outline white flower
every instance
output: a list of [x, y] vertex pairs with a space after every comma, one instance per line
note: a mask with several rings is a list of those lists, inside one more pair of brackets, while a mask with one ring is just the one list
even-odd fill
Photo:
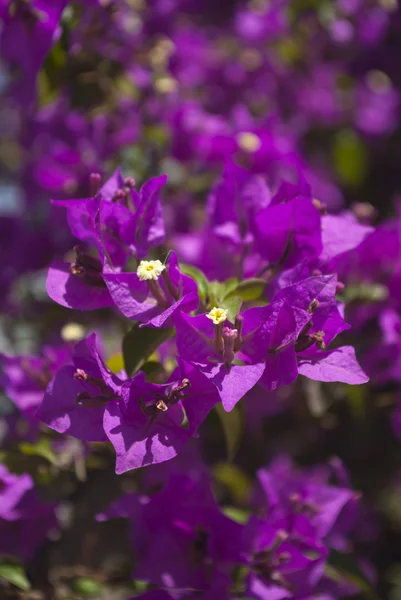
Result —
[[139, 265], [137, 269], [137, 274], [140, 280], [140, 281], [151, 280], [157, 280], [161, 274], [165, 267], [160, 260], [153, 260], [149, 261], [145, 260], [142, 260]]
[[212, 320], [215, 325], [219, 324], [223, 322], [227, 319], [228, 313], [226, 309], [214, 307], [207, 315], [206, 313], [206, 317]]

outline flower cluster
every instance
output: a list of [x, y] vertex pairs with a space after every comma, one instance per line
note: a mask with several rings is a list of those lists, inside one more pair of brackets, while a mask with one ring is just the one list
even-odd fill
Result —
[[[318, 197], [324, 197], [331, 208], [340, 209], [344, 199], [344, 187], [358, 186], [367, 176], [368, 159], [363, 144], [371, 142], [374, 159], [378, 160], [376, 142], [379, 138], [381, 152], [386, 152], [391, 179], [394, 154], [388, 141], [397, 129], [400, 94], [398, 73], [393, 58], [400, 28], [400, 14], [396, 0], [383, 0], [379, 2], [339, 0], [309, 11], [286, 0], [251, 0], [232, 4], [224, 0], [221, 8], [194, 0], [155, 0], [149, 8], [146, 3], [123, 0], [4, 0], [0, 8], [0, 45], [4, 67], [1, 74], [3, 118], [1, 122], [3, 135], [18, 156], [11, 166], [13, 194], [21, 199], [13, 217], [1, 216], [0, 226], [19, 228], [29, 238], [33, 224], [43, 237], [41, 252], [14, 262], [17, 274], [45, 266], [52, 253], [65, 249], [70, 240], [57, 231], [58, 218], [46, 205], [48, 193], [64, 198], [89, 192], [88, 182], [91, 171], [105, 173], [119, 158], [142, 176], [152, 174], [152, 165], [166, 162], [181, 190], [172, 203], [176, 209], [171, 216], [181, 233], [188, 233], [192, 192], [207, 189], [211, 172], [234, 157], [257, 174], [267, 174], [276, 184], [281, 176], [301, 170], [308, 176]], [[317, 148], [309, 139], [326, 134], [329, 142]], [[6, 292], [13, 282], [5, 282], [8, 263], [2, 265]], [[41, 209], [34, 215], [23, 212], [35, 206]], [[375, 201], [368, 184], [368, 201]], [[391, 184], [390, 196], [398, 187]], [[55, 228], [46, 227], [49, 218]]]
[[[72, 362], [55, 373], [37, 413], [38, 417], [59, 433], [67, 433], [85, 441], [111, 441], [116, 451], [118, 473], [174, 458], [195, 434], [211, 409], [220, 401], [228, 412], [256, 385], [270, 391], [293, 382], [299, 374], [318, 381], [360, 384], [369, 380], [358, 364], [352, 346], [331, 347], [333, 339], [349, 327], [342, 317], [342, 306], [336, 296], [343, 288], [335, 274], [322, 274], [338, 256], [358, 244], [371, 229], [360, 224], [349, 214], [334, 216], [321, 214], [322, 206], [298, 186], [283, 185], [273, 196], [266, 183], [229, 165], [243, 185], [239, 197], [229, 194], [236, 181], [225, 174], [212, 193], [214, 211], [206, 228], [219, 245], [223, 232], [225, 244], [239, 250], [239, 270], [249, 276], [212, 284], [200, 271], [193, 278], [181, 271], [175, 251], [168, 252], [166, 260], [141, 258], [164, 242], [165, 233], [159, 189], [167, 179], [163, 176], [147, 181], [137, 193], [134, 182], [118, 171], [98, 189], [94, 198], [56, 202], [66, 207], [70, 231], [93, 252], [76, 245], [73, 263], [55, 261], [49, 269], [47, 287], [50, 297], [64, 306], [81, 310], [115, 306], [126, 317], [139, 323], [138, 340], [142, 326], [159, 330], [169, 338], [174, 337], [175, 348], [170, 344], [176, 366], [162, 383], [146, 383], [143, 372], [114, 375], [99, 356], [93, 334], [75, 346]], [[200, 275], [208, 288], [202, 294], [199, 288]], [[345, 241], [342, 235], [345, 225], [348, 231]]]
[[401, 233], [399, 158], [401, 154], [401, 5], [395, 0], [343, 0], [299, 2], [267, 0], [0, 0], [0, 309], [0, 597], [15, 597], [13, 585], [40, 598], [88, 597], [155, 600], [335, 600], [361, 594], [372, 599], [399, 596], [400, 499], [401, 375]]
[[130, 519], [130, 536], [135, 564], [134, 577], [157, 586], [167, 591], [148, 592], [143, 598], [194, 598], [221, 598], [244, 597], [264, 600], [294, 598], [309, 598], [312, 594], [332, 599], [354, 595], [356, 586], [340, 579], [332, 557], [350, 547], [355, 539], [357, 524], [363, 524], [359, 496], [349, 488], [343, 468], [338, 462], [331, 471], [340, 471], [343, 481], [335, 486], [328, 483], [330, 468], [323, 468], [302, 472], [295, 469], [288, 458], [283, 456], [276, 459], [269, 469], [260, 469], [258, 473], [258, 486], [253, 509], [257, 508], [257, 516], [249, 516], [246, 511], [232, 514], [228, 508], [222, 509], [216, 502], [206, 473], [199, 471], [172, 474], [168, 482], [161, 491], [151, 496], [132, 493], [125, 495], [96, 518], [101, 521], [118, 518]]

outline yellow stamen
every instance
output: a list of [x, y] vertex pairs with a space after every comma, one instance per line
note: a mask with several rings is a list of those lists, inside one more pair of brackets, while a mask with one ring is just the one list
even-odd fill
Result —
[[226, 309], [214, 307], [206, 316], [208, 318], [212, 320], [215, 325], [222, 323], [226, 320], [228, 315], [228, 311]]
[[243, 150], [247, 152], [254, 152], [260, 149], [262, 144], [260, 138], [255, 134], [251, 132], [242, 132], [236, 135], [236, 139], [239, 146]]
[[137, 274], [140, 280], [140, 281], [151, 280], [157, 280], [161, 274], [165, 267], [160, 260], [152, 260], [150, 261], [142, 260], [139, 265], [137, 269]]

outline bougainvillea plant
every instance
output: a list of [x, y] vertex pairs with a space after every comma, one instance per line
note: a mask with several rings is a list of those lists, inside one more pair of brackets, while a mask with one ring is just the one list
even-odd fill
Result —
[[0, 598], [147, 600], [321, 600], [398, 598], [401, 587], [400, 566], [401, 308], [401, 223], [400, 219], [401, 85], [397, 60], [401, 57], [401, 8], [394, 0], [338, 0], [307, 3], [273, 0], [0, 0], [0, 303]]

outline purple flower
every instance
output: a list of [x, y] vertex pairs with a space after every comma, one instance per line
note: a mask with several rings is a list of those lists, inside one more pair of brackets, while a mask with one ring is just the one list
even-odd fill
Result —
[[323, 249], [318, 261], [323, 264], [328, 263], [331, 269], [330, 261], [336, 257], [355, 248], [370, 234], [375, 230], [371, 227], [359, 223], [353, 214], [348, 212], [337, 215], [331, 215], [327, 214], [322, 216], [322, 235]]
[[34, 0], [27, 2], [20, 0], [3, 0], [0, 9], [0, 17], [3, 22], [0, 39], [0, 51], [3, 59], [9, 63], [11, 69], [15, 71], [14, 81], [10, 90], [14, 98], [21, 104], [25, 106], [31, 105], [35, 99], [36, 87], [36, 76], [47, 54], [61, 33], [59, 22], [62, 12], [67, 4], [67, 0]]
[[[215, 308], [207, 314], [191, 317], [178, 312], [174, 315], [173, 320], [176, 327], [176, 344], [180, 356], [194, 364], [213, 384], [217, 389], [225, 410], [230, 411], [241, 398], [257, 383], [264, 373], [270, 356], [274, 356], [281, 360], [281, 353], [290, 343], [294, 343], [297, 335], [297, 324], [292, 310], [284, 301], [264, 307], [248, 309], [236, 317], [233, 325], [227, 319], [227, 309]], [[307, 322], [305, 318], [298, 323], [298, 331]]]
[[277, 519], [270, 517], [266, 522], [253, 516], [247, 525], [248, 533], [252, 540], [249, 549], [248, 562], [250, 569], [246, 582], [247, 590], [253, 597], [262, 600], [283, 600], [287, 598], [306, 598], [315, 589], [322, 575], [327, 554], [325, 547], [320, 541], [310, 536], [291, 523], [291, 518]]
[[[173, 244], [183, 262], [200, 268], [210, 280], [223, 280], [228, 278], [237, 276], [240, 269], [241, 255], [231, 241], [232, 232], [230, 228], [222, 236], [218, 235], [208, 227], [200, 231], [183, 234], [174, 237]], [[257, 267], [250, 270], [250, 275], [254, 274], [260, 266], [260, 261], [258, 258]], [[244, 272], [248, 273], [247, 267]]]
[[[132, 144], [139, 135], [139, 121], [132, 101], [122, 97], [113, 107], [112, 113], [97, 112], [93, 114], [72, 108], [68, 91], [56, 100], [38, 109], [31, 117], [23, 141], [23, 146], [27, 153], [27, 160], [23, 174], [23, 185], [26, 190], [25, 199], [28, 206], [38, 202], [42, 203], [43, 194], [48, 193], [57, 198], [68, 198], [75, 194], [82, 197], [89, 194], [88, 184], [92, 178], [90, 194], [96, 195], [92, 174], [99, 171], [104, 174], [106, 164], [128, 144]], [[57, 242], [60, 238], [60, 231], [56, 231], [56, 238]], [[35, 153], [30, 153], [29, 149], [35, 145]], [[56, 213], [62, 213], [56, 208]]]
[[164, 223], [160, 197], [160, 191], [167, 181], [167, 175], [162, 175], [148, 180], [141, 188], [138, 193], [135, 189], [135, 181], [131, 178], [125, 178], [118, 168], [109, 179], [98, 189], [101, 180], [100, 175], [93, 173], [90, 178], [95, 197], [87, 199], [54, 201], [52, 203], [67, 208], [68, 221], [72, 234], [83, 242], [87, 242], [96, 247], [101, 256], [105, 255], [114, 267], [124, 266], [128, 258], [133, 255], [139, 259], [144, 257], [150, 249], [162, 243], [165, 237]]
[[211, 190], [207, 203], [208, 223], [201, 231], [177, 236], [173, 243], [184, 261], [199, 266], [211, 279], [215, 278], [220, 279], [238, 275], [242, 271], [254, 273], [261, 267], [260, 258], [253, 249], [254, 237], [252, 232], [255, 217], [270, 201], [270, 191], [263, 177], [251, 173], [231, 161], [227, 161], [222, 174]]
[[274, 203], [260, 211], [255, 219], [254, 233], [256, 249], [263, 258], [274, 264], [284, 260], [287, 267], [293, 266], [306, 258], [310, 259], [317, 258], [322, 250], [321, 216], [313, 201], [307, 197], [298, 196], [286, 202]]
[[214, 186], [209, 196], [207, 208], [210, 220], [210, 226], [216, 236], [225, 242], [229, 241], [237, 250], [252, 243], [251, 229], [255, 215], [257, 214], [270, 203], [270, 190], [262, 177], [253, 175], [232, 162], [227, 162], [220, 180]]
[[125, 381], [111, 372], [101, 359], [95, 345], [95, 335], [93, 334], [76, 345], [72, 359], [73, 364], [61, 368], [49, 384], [42, 402], [35, 415], [58, 433], [66, 433], [85, 441], [111, 441], [116, 451], [117, 457], [116, 472], [120, 473], [149, 464], [163, 462], [176, 456], [196, 433], [198, 428], [214, 405], [218, 402], [218, 396], [209, 381], [192, 366], [180, 361], [179, 372], [166, 384], [146, 383], [143, 372]]
[[185, 312], [190, 312], [197, 309], [199, 301], [196, 282], [192, 278], [181, 273], [175, 252], [171, 252], [165, 265], [158, 260], [140, 261], [136, 273], [125, 273], [115, 272], [106, 265], [104, 271], [104, 279], [107, 285], [114, 303], [126, 317], [154, 327], [168, 326], [169, 320], [178, 309]]
[[45, 504], [41, 502], [35, 489], [33, 480], [29, 474], [15, 475], [9, 472], [4, 465], [0, 465], [0, 554], [10, 555], [27, 559], [31, 558], [38, 547], [45, 539], [50, 529], [56, 525], [56, 520], [54, 512], [54, 506], [50, 504]]
[[167, 182], [167, 175], [161, 175], [158, 177], [150, 179], [141, 187], [139, 192], [132, 190], [133, 203], [135, 212], [128, 235], [131, 234], [136, 250], [136, 255], [138, 259], [145, 257], [150, 249], [159, 245], [164, 242], [165, 234], [163, 215], [160, 199], [160, 190]]
[[180, 359], [178, 370], [166, 384], [147, 383], [143, 373], [139, 373], [125, 384], [122, 389], [122, 401], [107, 404], [104, 414], [104, 429], [117, 454], [116, 473], [122, 473], [140, 467], [167, 461], [174, 457], [186, 446], [219, 398], [214, 387], [205, 376], [192, 366]]
[[53, 261], [49, 269], [46, 283], [46, 287], [49, 297], [60, 305], [78, 310], [94, 310], [111, 306], [113, 302], [103, 277], [103, 265], [99, 259], [91, 255], [86, 253], [78, 246], [74, 248], [76, 255], [74, 262], [69, 263], [58, 260]]
[[[171, 476], [165, 488], [159, 493], [149, 498], [141, 497], [136, 494], [127, 495], [109, 508], [99, 519], [122, 517], [129, 518], [131, 522], [131, 539], [137, 563], [133, 576], [168, 589], [185, 591], [196, 590], [202, 593], [202, 598], [226, 598], [230, 581], [229, 575], [236, 563], [241, 562], [242, 541], [241, 537], [242, 527], [222, 514], [211, 492], [209, 478], [204, 474], [191, 477], [182, 474]], [[222, 596], [207, 595], [218, 588]]]
[[382, 224], [365, 237], [358, 246], [349, 252], [337, 255], [332, 261], [330, 266], [346, 284], [347, 280], [352, 284], [361, 280], [372, 283], [387, 283], [388, 279], [392, 275], [399, 265], [398, 257], [401, 251], [401, 239], [399, 233], [399, 223], [395, 219]]
[[262, 599], [307, 598], [313, 592], [327, 589], [324, 570], [329, 551], [332, 546], [331, 537], [338, 528], [344, 540], [355, 526], [359, 496], [348, 488], [335, 487], [326, 483], [331, 473], [329, 469], [317, 469], [307, 473], [298, 472], [294, 469], [289, 459], [283, 457], [275, 460], [269, 469], [261, 469], [258, 473], [260, 488], [259, 505], [265, 516], [252, 517], [246, 527], [245, 537], [249, 545], [248, 563], [251, 569], [247, 581], [249, 589], [256, 597]]
[[72, 234], [81, 241], [95, 248], [102, 259], [106, 256], [115, 267], [123, 267], [126, 263], [130, 256], [134, 254], [134, 248], [130, 245], [127, 232], [130, 226], [133, 216], [125, 206], [106, 201], [100, 192], [95, 198], [76, 200], [62, 200], [52, 201], [53, 205], [66, 207], [69, 226]]
[[312, 199], [312, 190], [310, 185], [300, 170], [297, 174], [297, 179], [294, 183], [285, 179], [281, 181], [276, 192], [272, 198], [271, 202], [273, 205], [288, 202], [298, 197], [308, 198]]
[[74, 236], [97, 249], [99, 258], [85, 253], [79, 246], [75, 246], [76, 260], [70, 264], [58, 260], [53, 262], [49, 269], [47, 281], [47, 290], [50, 297], [59, 304], [71, 308], [82, 310], [91, 310], [107, 307], [113, 304], [112, 300], [103, 277], [104, 271], [116, 272], [123, 268], [131, 256], [141, 257], [151, 248], [161, 243], [164, 239], [164, 225], [160, 199], [160, 188], [167, 182], [167, 176], [163, 175], [146, 182], [138, 193], [134, 188], [135, 183], [132, 179], [123, 177], [121, 172], [118, 168], [110, 179], [97, 191], [101, 176], [92, 173], [91, 181], [95, 188], [96, 197], [87, 199], [52, 201], [56, 205], [66, 207], [69, 225]]
[[[327, 483], [333, 470], [329, 468], [317, 468], [308, 472], [297, 471], [288, 457], [281, 457], [276, 459], [268, 469], [259, 469], [258, 474], [258, 481], [263, 493], [265, 509], [269, 518], [282, 518], [290, 512], [295, 512], [295, 522], [299, 521], [298, 525], [304, 527], [303, 521], [308, 520], [314, 535], [321, 539], [327, 538], [335, 527], [343, 511], [347, 508], [349, 503], [357, 503], [359, 496], [350, 487], [336, 487]], [[353, 522], [351, 518], [348, 523], [348, 529], [352, 528]]]
[[96, 348], [96, 336], [93, 334], [77, 344], [74, 349], [72, 359], [72, 364], [62, 367], [56, 374], [48, 386], [42, 402], [35, 415], [51, 428], [60, 433], [66, 433], [81, 440], [90, 441], [108, 441], [103, 428], [103, 417], [106, 405], [110, 402], [115, 403], [120, 398], [123, 380], [111, 372], [102, 360]]
[[185, 161], [194, 156], [203, 162], [210, 162], [223, 161], [235, 153], [237, 145], [228, 122], [222, 116], [209, 114], [195, 101], [181, 103], [169, 117], [168, 125], [173, 135], [171, 153], [177, 160]]
[[256, 11], [253, 7], [245, 6], [236, 12], [235, 23], [235, 29], [238, 36], [247, 42], [253, 44], [261, 44], [272, 39], [283, 36], [288, 27], [288, 18], [286, 12], [287, 4], [287, 0], [275, 0], [270, 4]]
[[[351, 384], [358, 384], [365, 383], [368, 379], [356, 360], [354, 348], [346, 346], [332, 350], [325, 350], [338, 334], [350, 327], [344, 320], [336, 303], [337, 279], [335, 275], [325, 275], [306, 278], [285, 287], [275, 295], [274, 302], [286, 302], [294, 312], [298, 326], [296, 336], [287, 347], [284, 353], [271, 357], [268, 363], [274, 372], [278, 371], [287, 374], [286, 382], [290, 383], [296, 379], [298, 373], [320, 381], [338, 381]], [[260, 383], [268, 389], [273, 389], [268, 367]], [[294, 274], [300, 269], [295, 268]], [[299, 328], [302, 321], [303, 325]]]
[[[353, 214], [348, 212], [337, 215], [326, 215], [326, 206], [317, 200], [312, 199], [311, 187], [299, 171], [296, 184], [283, 180], [273, 197], [264, 179], [260, 176], [254, 175], [232, 162], [227, 162], [222, 176], [215, 185], [208, 199], [209, 221], [201, 232], [179, 235], [176, 239], [176, 245], [187, 262], [196, 264], [212, 278], [222, 279], [244, 272], [251, 276], [259, 272], [266, 272], [276, 266], [293, 267], [305, 260], [329, 272], [335, 271], [334, 259], [356, 247], [374, 230], [370, 227], [359, 223]], [[220, 261], [215, 261], [217, 253]], [[262, 260], [269, 262], [264, 266]]]
[[63, 346], [45, 346], [39, 356], [14, 356], [0, 355], [0, 364], [2, 368], [2, 374], [0, 377], [0, 384], [5, 393], [22, 412], [28, 417], [32, 417], [32, 412], [42, 401], [44, 392], [52, 377], [62, 365], [69, 361], [71, 356], [71, 349], [69, 345]]
[[[311, 379], [321, 381], [332, 382], [336, 381], [354, 385], [365, 383], [369, 380], [357, 361], [354, 348], [350, 346], [344, 346], [331, 350], [325, 350], [340, 333], [350, 327], [344, 320], [335, 299], [337, 284], [337, 276], [319, 276], [307, 279], [286, 289], [286, 294], [294, 295], [294, 305], [305, 309], [307, 299], [310, 299], [310, 303], [306, 310], [311, 313], [311, 318], [299, 335], [295, 346], [299, 373]], [[299, 300], [295, 300], [297, 296]]]
[[341, 382], [353, 385], [363, 384], [369, 381], [369, 377], [364, 372], [357, 361], [354, 348], [350, 346], [344, 346], [339, 348], [320, 353], [315, 349], [298, 355], [298, 372], [310, 379], [326, 382]]
[[390, 133], [397, 127], [398, 120], [397, 118], [400, 104], [399, 91], [393, 88], [391, 80], [383, 73], [380, 79], [380, 72], [376, 82], [372, 76], [372, 83], [370, 86], [360, 85], [357, 94], [358, 98], [355, 104], [355, 117], [356, 125], [360, 131], [369, 135], [382, 135]]
[[299, 109], [303, 115], [307, 116], [310, 124], [315, 123], [319, 124], [324, 123], [338, 124], [341, 122], [342, 108], [338, 100], [337, 86], [338, 70], [329, 63], [325, 62], [311, 68], [307, 77], [303, 77], [298, 80], [298, 91], [296, 99]]
[[26, 492], [34, 488], [34, 483], [31, 477], [27, 474], [19, 476], [9, 473], [4, 465], [0, 465], [0, 474], [1, 482], [0, 495], [1, 499], [0, 518], [6, 520], [16, 520], [24, 514], [20, 512], [17, 507], [20, 501]]

